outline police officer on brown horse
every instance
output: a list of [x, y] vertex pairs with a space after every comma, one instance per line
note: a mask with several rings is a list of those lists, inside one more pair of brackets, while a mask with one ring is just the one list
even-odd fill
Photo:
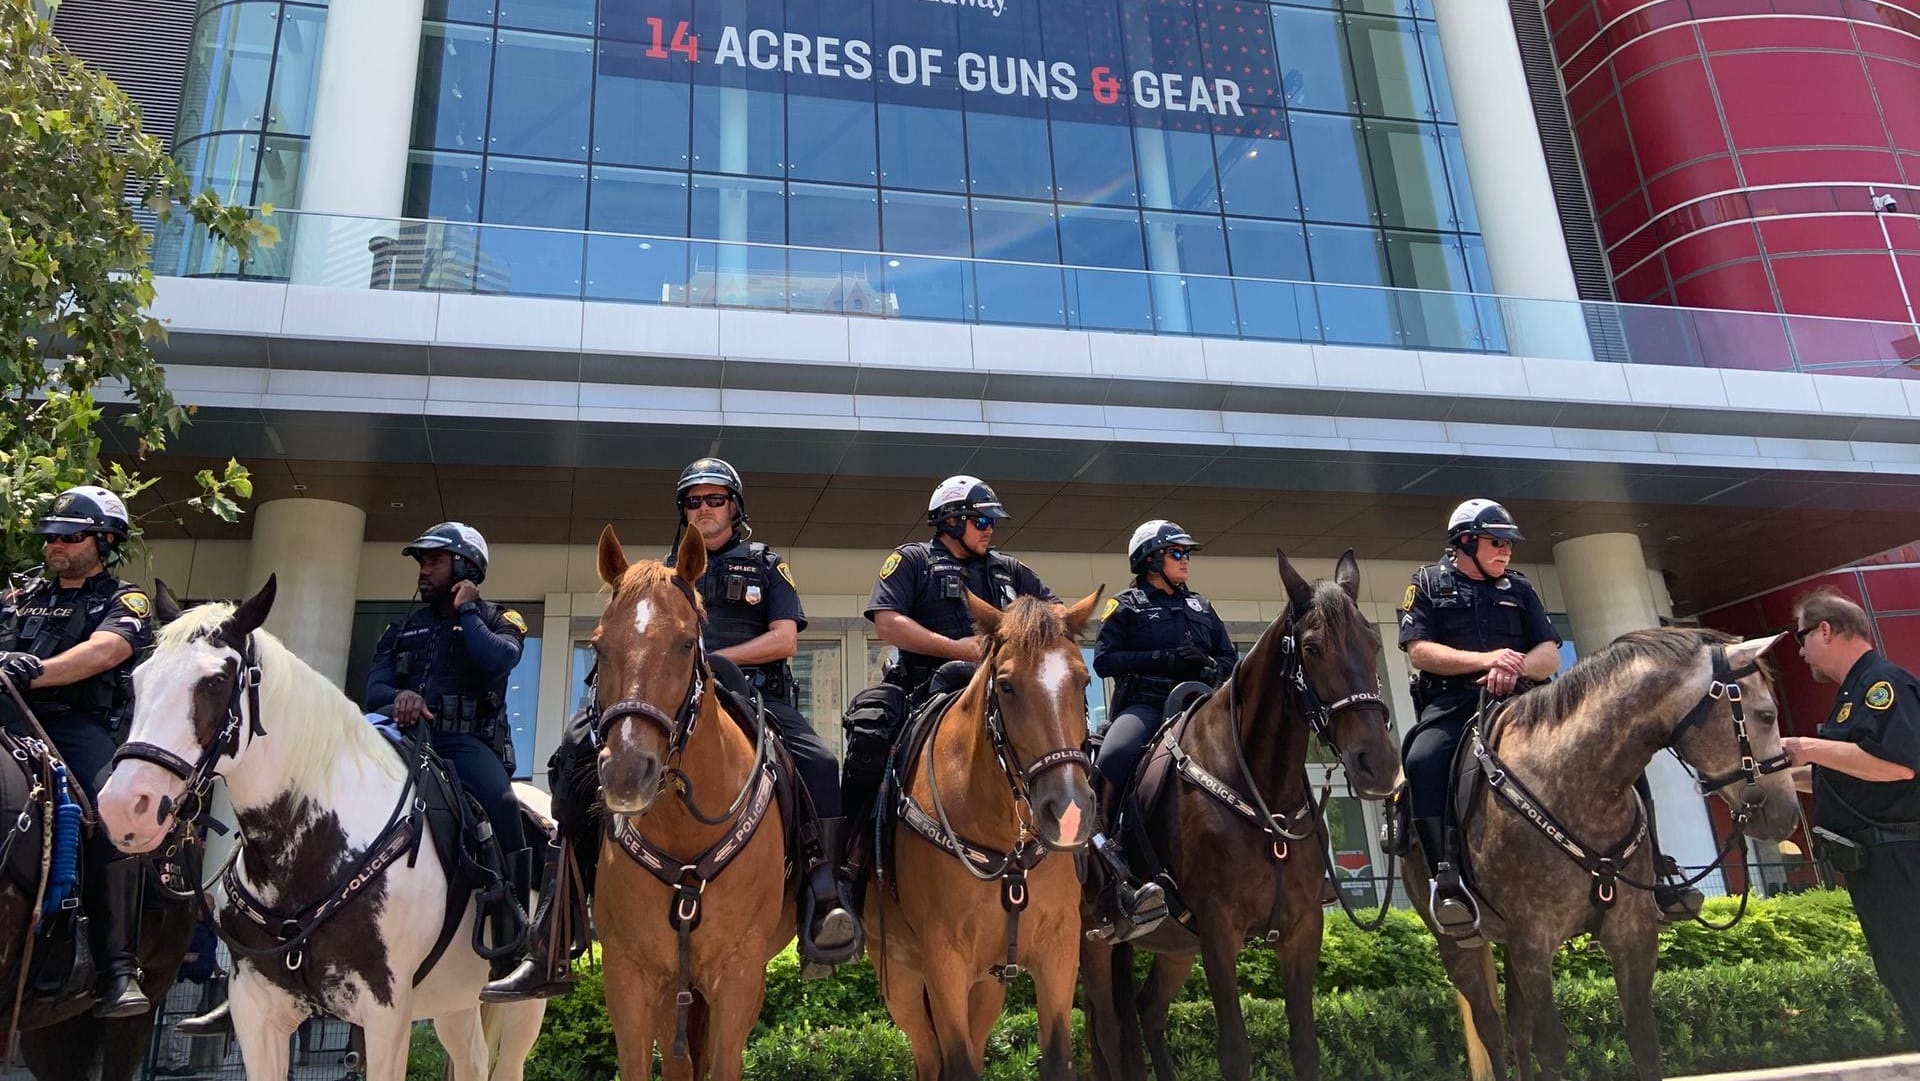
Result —
[[[142, 590], [112, 575], [107, 568], [130, 535], [126, 508], [117, 495], [94, 485], [65, 490], [37, 525], [44, 542], [43, 576], [26, 580], [0, 597], [0, 665], [42, 724], [74, 782], [92, 799], [109, 773], [132, 702], [132, 668], [153, 642], [149, 599]], [[138, 984], [138, 932], [145, 861], [120, 858], [103, 829], [95, 828], [84, 840], [82, 891], [99, 971], [93, 1013], [103, 1018], [145, 1013], [151, 1006]]]
[[683, 470], [676, 492], [682, 529], [696, 529], [708, 548], [707, 569], [697, 585], [707, 614], [702, 634], [709, 656], [736, 664], [755, 690], [796, 767], [814, 814], [800, 829], [809, 869], [799, 897], [799, 951], [812, 976], [857, 957], [865, 942], [848, 886], [838, 877], [847, 838], [838, 762], [798, 707], [798, 688], [789, 662], [798, 650], [797, 634], [808, 625], [788, 562], [762, 542], [753, 542], [740, 474], [725, 461], [712, 457], [697, 460]]

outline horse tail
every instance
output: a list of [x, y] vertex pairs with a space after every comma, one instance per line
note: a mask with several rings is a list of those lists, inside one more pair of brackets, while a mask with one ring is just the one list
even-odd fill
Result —
[[[1456, 992], [1457, 1007], [1462, 1018], [1465, 1037], [1466, 1054], [1472, 1081], [1493, 1081], [1494, 1076], [1490, 1056], [1480, 1037], [1470, 1005], [1464, 996]], [[1477, 949], [1483, 984], [1492, 994], [1498, 986], [1498, 978], [1495, 968], [1492, 950], [1490, 946]]]

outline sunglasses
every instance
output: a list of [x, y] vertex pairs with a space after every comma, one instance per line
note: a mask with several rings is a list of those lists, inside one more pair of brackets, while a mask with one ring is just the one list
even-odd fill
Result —
[[1166, 557], [1178, 562], [1185, 562], [1191, 557], [1191, 550], [1176, 548], [1166, 550]]
[[50, 545], [59, 544], [63, 545], [81, 543], [89, 538], [91, 534], [81, 533], [65, 535], [42, 535], [43, 543]]
[[1503, 550], [1510, 549], [1513, 543], [1510, 538], [1488, 537], [1489, 542], [1497, 549]]
[[680, 503], [681, 507], [688, 510], [694, 510], [704, 506], [710, 508], [719, 508], [727, 506], [732, 501], [732, 496], [728, 493], [710, 493], [703, 495], [688, 495], [681, 498]]
[[984, 532], [994, 530], [997, 519], [984, 515], [969, 516], [965, 520], [978, 530]]
[[1809, 635], [1819, 628], [1822, 623], [1817, 623], [1812, 626], [1795, 629], [1792, 633], [1797, 644], [1804, 646], [1806, 640]]

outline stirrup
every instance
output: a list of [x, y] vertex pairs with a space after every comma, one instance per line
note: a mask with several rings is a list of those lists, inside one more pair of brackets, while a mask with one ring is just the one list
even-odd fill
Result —
[[1431, 887], [1429, 907], [1437, 933], [1463, 948], [1485, 947], [1485, 939], [1480, 933], [1481, 915], [1477, 901], [1457, 876], [1447, 872], [1435, 876]]
[[1667, 926], [1699, 919], [1706, 896], [1694, 886], [1684, 886], [1676, 882], [1663, 882], [1655, 886], [1653, 892], [1661, 923]]

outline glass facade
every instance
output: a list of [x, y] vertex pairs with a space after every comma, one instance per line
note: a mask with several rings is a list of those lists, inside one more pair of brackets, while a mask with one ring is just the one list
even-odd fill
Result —
[[[484, 230], [473, 259], [511, 293], [644, 301], [686, 299], [799, 308], [852, 310], [855, 297], [899, 316], [1239, 336], [1393, 342], [1385, 328], [1411, 320], [1474, 322], [1463, 300], [1235, 284], [1232, 277], [1459, 291], [1490, 288], [1428, 0], [628, 0], [428, 0], [404, 216], [660, 238]], [[828, 247], [864, 254], [788, 252], [729, 246], [725, 242]]]
[[[211, 191], [230, 204], [297, 208], [326, 17], [325, 2], [296, 3], [285, 0], [200, 0], [176, 128], [175, 155], [194, 191]], [[165, 234], [155, 260], [164, 269], [180, 258], [195, 266], [205, 266], [206, 253], [179, 250], [212, 243], [189, 230]], [[284, 271], [274, 264], [291, 250], [264, 249], [252, 272], [268, 275]]]

